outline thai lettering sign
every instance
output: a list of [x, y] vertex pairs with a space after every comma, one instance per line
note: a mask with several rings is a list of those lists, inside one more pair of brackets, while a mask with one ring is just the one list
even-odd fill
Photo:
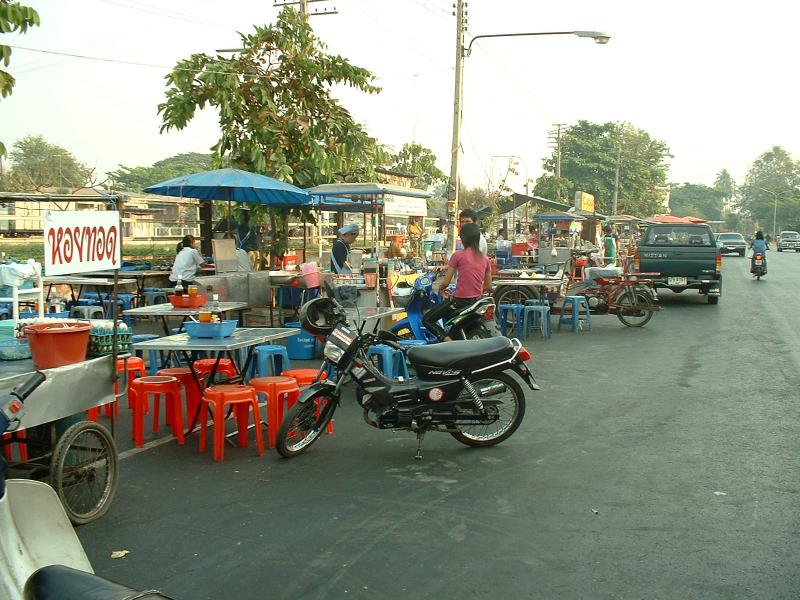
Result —
[[427, 202], [425, 198], [416, 198], [387, 194], [383, 196], [384, 202], [384, 214], [392, 216], [427, 216]]
[[593, 195], [579, 191], [575, 191], [575, 208], [579, 210], [590, 212], [594, 212], [595, 208], [595, 199]]
[[45, 271], [47, 275], [62, 275], [120, 268], [121, 255], [120, 222], [118, 211], [48, 211], [43, 214], [44, 234], [44, 257]]

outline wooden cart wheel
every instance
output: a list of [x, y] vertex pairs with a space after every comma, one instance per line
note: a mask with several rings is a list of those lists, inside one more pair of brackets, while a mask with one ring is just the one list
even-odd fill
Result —
[[58, 495], [71, 522], [76, 525], [88, 523], [104, 515], [108, 510], [116, 490], [118, 477], [118, 463], [117, 450], [113, 439], [107, 429], [98, 423], [83, 421], [73, 425], [62, 435], [55, 448], [51, 464], [50, 482]]

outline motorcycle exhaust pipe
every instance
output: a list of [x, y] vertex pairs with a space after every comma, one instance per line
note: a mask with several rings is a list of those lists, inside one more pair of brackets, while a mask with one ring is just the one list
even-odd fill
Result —
[[507, 390], [506, 384], [499, 382], [492, 383], [480, 386], [475, 386], [475, 388], [480, 398], [484, 398], [492, 396], [503, 392]]

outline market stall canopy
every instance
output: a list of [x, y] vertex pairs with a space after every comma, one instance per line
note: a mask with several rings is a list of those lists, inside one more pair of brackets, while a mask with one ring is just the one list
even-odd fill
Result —
[[575, 221], [583, 221], [586, 219], [579, 215], [571, 213], [559, 211], [551, 211], [544, 213], [538, 213], [532, 217], [532, 221], [543, 222], [552, 222]]
[[646, 219], [639, 218], [632, 215], [623, 214], [619, 214], [608, 217], [608, 221], [613, 224], [625, 224], [630, 223], [643, 224], [647, 224], [651, 222]]
[[379, 209], [383, 207], [383, 197], [373, 198], [368, 197], [354, 198], [346, 198], [331, 196], [313, 196], [311, 207], [319, 211], [342, 212], [372, 212], [373, 209]]
[[707, 223], [706, 219], [691, 216], [683, 217], [678, 217], [671, 215], [658, 215], [654, 216], [648, 217], [648, 221], [659, 223], [666, 223], [671, 224], [682, 223], [686, 224], [687, 223], [702, 224]]
[[322, 197], [328, 197], [332, 196], [342, 198], [346, 197], [390, 195], [423, 198], [430, 198], [432, 194], [424, 190], [380, 183], [370, 182], [368, 183], [349, 183], [323, 184], [312, 188], [308, 188], [304, 191], [312, 195]]
[[303, 189], [267, 176], [231, 168], [227, 168], [181, 176], [150, 186], [142, 191], [149, 193], [167, 196], [194, 198], [202, 200], [217, 200], [256, 204], [278, 207], [307, 206], [312, 202], [311, 196]]

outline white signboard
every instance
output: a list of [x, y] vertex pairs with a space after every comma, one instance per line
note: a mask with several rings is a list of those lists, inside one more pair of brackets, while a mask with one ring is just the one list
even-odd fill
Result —
[[45, 271], [47, 275], [62, 275], [120, 268], [121, 255], [120, 222], [118, 211], [48, 211], [43, 214], [44, 236], [44, 253]]
[[384, 202], [384, 214], [391, 216], [427, 216], [427, 202], [425, 198], [416, 198], [401, 196], [397, 196], [388, 194], [383, 196]]

